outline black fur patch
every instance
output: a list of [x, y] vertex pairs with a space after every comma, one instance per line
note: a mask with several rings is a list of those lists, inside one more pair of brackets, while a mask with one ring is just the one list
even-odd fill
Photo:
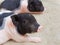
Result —
[[6, 18], [7, 16], [11, 16], [9, 15], [13, 14], [13, 12], [9, 13], [6, 13], [0, 14], [0, 28], [2, 25], [5, 17]]
[[34, 17], [35, 16], [30, 15], [32, 14], [24, 13], [26, 14], [20, 14], [12, 16], [11, 16], [13, 24], [17, 27], [17, 30], [19, 34], [25, 35], [27, 33], [37, 32], [37, 30], [39, 26], [39, 25]]
[[40, 12], [44, 11], [44, 8], [42, 2], [38, 0], [29, 0], [28, 3], [28, 10], [32, 12], [37, 12], [42, 11]]
[[8, 9], [6, 10], [11, 10], [11, 11], [18, 8], [20, 5], [20, 0], [4, 0], [1, 5], [1, 8]]

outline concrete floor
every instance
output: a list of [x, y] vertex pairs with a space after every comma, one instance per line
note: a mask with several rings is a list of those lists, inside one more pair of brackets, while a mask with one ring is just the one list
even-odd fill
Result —
[[45, 12], [44, 10], [43, 14], [40, 14], [34, 15], [36, 18], [39, 24], [43, 25], [44, 27], [41, 31], [41, 32], [33, 34], [30, 35], [32, 36], [39, 36], [42, 40], [42, 42], [40, 43], [33, 43], [29, 42], [29, 43], [26, 42], [22, 43], [18, 43], [11, 41], [9, 41], [2, 45], [60, 45], [60, 0], [42, 0], [43, 4], [45, 8]]

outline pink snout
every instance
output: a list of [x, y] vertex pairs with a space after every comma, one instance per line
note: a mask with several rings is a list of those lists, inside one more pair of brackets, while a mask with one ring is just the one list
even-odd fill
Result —
[[40, 32], [43, 27], [44, 26], [39, 26], [37, 32]]

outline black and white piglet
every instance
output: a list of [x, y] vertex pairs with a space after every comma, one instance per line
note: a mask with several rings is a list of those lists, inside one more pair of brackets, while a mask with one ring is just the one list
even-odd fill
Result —
[[14, 13], [10, 12], [8, 13], [0, 13], [0, 18], [1, 16], [0, 21], [0, 44], [2, 44], [6, 42], [11, 39], [17, 42], [22, 42], [26, 41], [31, 42], [40, 42], [41, 41], [40, 37], [32, 37], [25, 34], [27, 33], [34, 33], [40, 31], [40, 29], [43, 27], [39, 25], [36, 20], [35, 17], [28, 13], [23, 13], [15, 15], [16, 14], [12, 15]]
[[[0, 6], [1, 8], [9, 10], [14, 11], [20, 13], [40, 13], [44, 11], [44, 5], [43, 7], [42, 1], [38, 0], [4, 0], [1, 4]], [[16, 10], [17, 11], [15, 11], [15, 10]]]

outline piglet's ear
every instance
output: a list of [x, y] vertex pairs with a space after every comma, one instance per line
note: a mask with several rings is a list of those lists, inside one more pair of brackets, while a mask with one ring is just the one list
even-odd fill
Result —
[[11, 16], [13, 24], [17, 26], [19, 24], [18, 20], [18, 16], [16, 15], [12, 15], [14, 16]]

